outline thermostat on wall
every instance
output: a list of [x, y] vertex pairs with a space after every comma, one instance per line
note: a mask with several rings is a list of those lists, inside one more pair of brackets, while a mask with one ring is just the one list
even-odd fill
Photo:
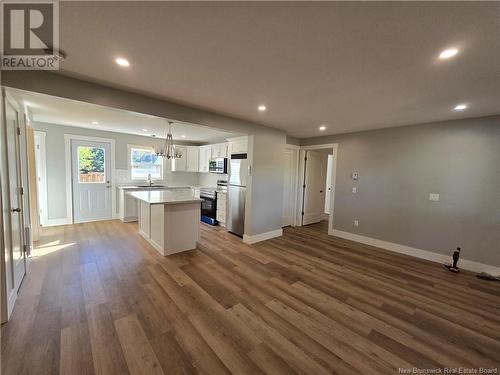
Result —
[[352, 172], [351, 175], [352, 180], [358, 180], [358, 172], [354, 171], [356, 172]]

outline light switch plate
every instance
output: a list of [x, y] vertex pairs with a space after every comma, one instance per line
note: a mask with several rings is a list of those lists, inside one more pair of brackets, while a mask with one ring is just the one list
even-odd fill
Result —
[[358, 220], [354, 220], [354, 227], [358, 227], [359, 225], [359, 221]]
[[355, 194], [357, 193], [357, 187], [352, 187], [352, 193]]
[[429, 200], [432, 201], [439, 201], [440, 199], [439, 193], [430, 193], [429, 196]]

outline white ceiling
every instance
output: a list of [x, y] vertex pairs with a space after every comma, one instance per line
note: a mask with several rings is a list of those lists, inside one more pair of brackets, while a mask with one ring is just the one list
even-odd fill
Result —
[[[500, 113], [500, 2], [100, 2], [60, 2], [60, 27], [61, 47], [68, 59], [62, 63], [62, 73], [223, 113], [286, 130], [288, 134], [298, 137], [317, 136], [319, 124], [327, 124], [326, 134], [340, 133]], [[438, 59], [439, 52], [448, 47], [457, 47], [461, 52], [454, 58], [444, 61]], [[118, 56], [127, 57], [131, 64], [130, 68], [120, 68], [113, 61]], [[451, 109], [463, 101], [470, 106], [466, 111], [456, 112]], [[256, 111], [259, 104], [268, 105], [265, 113]]]
[[[110, 108], [56, 97], [16, 90], [12, 90], [13, 95], [27, 108], [31, 121], [60, 125], [72, 126], [145, 136], [155, 135], [159, 138], [166, 138], [167, 120], [138, 113]], [[200, 143], [214, 143], [239, 134], [221, 131], [198, 125], [175, 121], [172, 127], [173, 138], [178, 141], [186, 141]], [[96, 120], [97, 124], [93, 124]]]

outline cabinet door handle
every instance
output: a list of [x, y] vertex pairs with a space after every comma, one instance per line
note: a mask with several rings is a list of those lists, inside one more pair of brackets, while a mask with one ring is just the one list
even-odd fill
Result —
[[21, 209], [20, 208], [16, 208], [12, 209], [12, 212], [19, 212], [17, 213], [21, 212]]

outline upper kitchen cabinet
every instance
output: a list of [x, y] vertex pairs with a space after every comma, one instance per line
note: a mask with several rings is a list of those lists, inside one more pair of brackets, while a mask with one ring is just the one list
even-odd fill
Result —
[[230, 138], [228, 139], [229, 143], [229, 152], [230, 154], [234, 154], [247, 153], [248, 149], [248, 139], [247, 135], [242, 137]]
[[215, 144], [211, 145], [211, 157], [214, 158], [226, 158], [228, 155], [228, 144], [226, 143], [221, 143], [219, 144]]
[[209, 162], [212, 157], [212, 147], [211, 145], [208, 145], [204, 146], [200, 146], [199, 149], [199, 172], [208, 172], [209, 170]]
[[186, 170], [192, 172], [198, 172], [199, 170], [199, 147], [187, 147], [186, 160]]
[[178, 152], [179, 151], [182, 156], [178, 158], [171, 159], [172, 164], [172, 171], [186, 171], [187, 163], [187, 153], [188, 147], [186, 146], [182, 146], [176, 145], [175, 148]]

